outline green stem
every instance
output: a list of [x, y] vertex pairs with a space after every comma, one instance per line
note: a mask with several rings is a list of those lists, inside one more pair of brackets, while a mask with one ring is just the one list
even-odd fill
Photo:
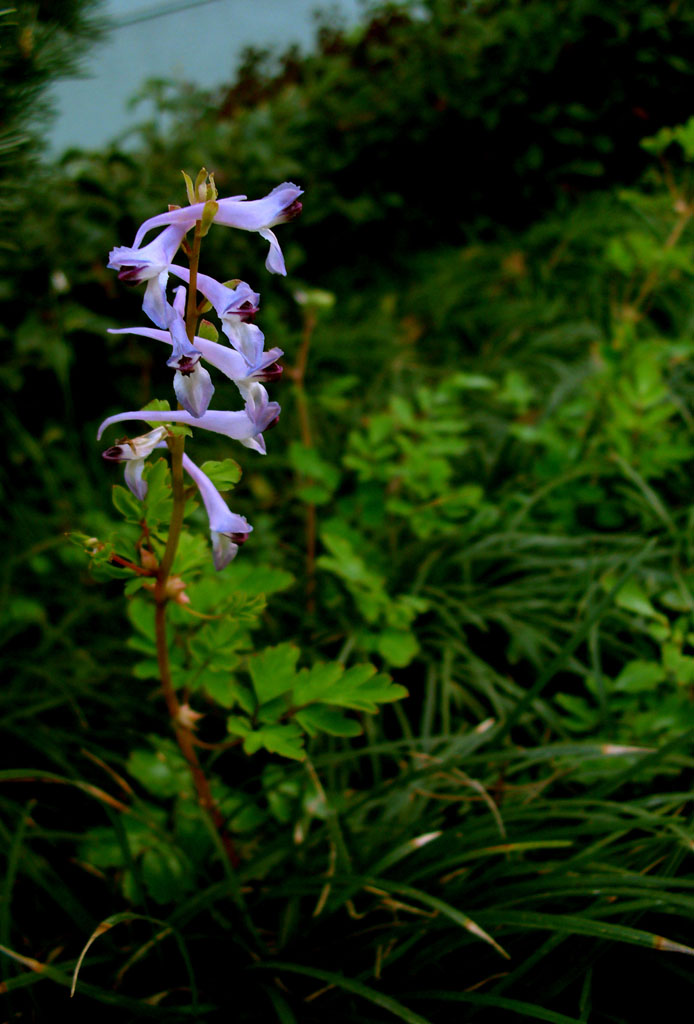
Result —
[[192, 344], [194, 339], [198, 316], [197, 309], [197, 277], [202, 237], [201, 233], [202, 221], [196, 221], [194, 236], [189, 262], [190, 273], [187, 298], [186, 315], [186, 328], [188, 337]]

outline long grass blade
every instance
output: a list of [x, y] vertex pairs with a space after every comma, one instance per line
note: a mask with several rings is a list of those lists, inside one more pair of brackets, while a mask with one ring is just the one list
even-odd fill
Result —
[[432, 1024], [432, 1022], [406, 1007], [391, 997], [379, 992], [372, 988], [343, 975], [332, 972], [291, 963], [276, 961], [265, 961], [254, 965], [254, 969], [268, 969], [280, 971], [287, 971], [307, 976], [353, 993], [390, 1012], [399, 1019], [409, 1024]]

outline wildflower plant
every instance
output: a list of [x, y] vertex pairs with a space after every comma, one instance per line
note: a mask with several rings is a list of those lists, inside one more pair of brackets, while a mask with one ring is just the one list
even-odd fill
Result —
[[[343, 712], [375, 713], [381, 703], [397, 700], [407, 693], [372, 665], [314, 662], [289, 641], [254, 651], [250, 637], [264, 610], [266, 594], [292, 584], [287, 572], [254, 566], [228, 568], [254, 530], [245, 517], [230, 509], [223, 495], [239, 481], [242, 470], [233, 458], [197, 464], [185, 448], [203, 446], [206, 432], [217, 433], [252, 450], [254, 458], [266, 452], [265, 432], [278, 422], [281, 406], [268, 395], [265, 385], [281, 378], [280, 348], [266, 348], [262, 330], [253, 322], [261, 297], [238, 278], [224, 284], [199, 270], [202, 241], [213, 226], [222, 225], [258, 232], [270, 245], [265, 267], [273, 273], [286, 275], [284, 257], [272, 228], [300, 213], [302, 190], [289, 182], [279, 185], [261, 200], [249, 201], [244, 195], [219, 200], [213, 177], [203, 169], [194, 182], [184, 174], [189, 205], [149, 219], [139, 228], [132, 247], [114, 247], [108, 263], [127, 284], [145, 284], [143, 310], [153, 325], [112, 329], [163, 343], [178, 408], [163, 400], [106, 417], [98, 429], [98, 439], [116, 425], [141, 423], [143, 432], [116, 438], [102, 454], [107, 461], [125, 464], [125, 486], [114, 485], [113, 502], [126, 522], [105, 540], [79, 535], [90, 555], [95, 575], [124, 577], [129, 616], [135, 632], [128, 645], [141, 656], [134, 675], [158, 681], [176, 743], [163, 736], [150, 738], [150, 748], [131, 752], [127, 769], [153, 797], [175, 797], [174, 821], [190, 820], [192, 806], [213, 824], [218, 848], [233, 865], [240, 859], [238, 833], [272, 813], [272, 792], [249, 801], [224, 777], [211, 778], [203, 759], [235, 747], [301, 761], [306, 755], [306, 739], [325, 734], [350, 737], [363, 731], [358, 719]], [[193, 877], [184, 865], [200, 857], [200, 832], [194, 842], [184, 827], [177, 860], [169, 850], [157, 856], [158, 815], [148, 837], [130, 837], [142, 856], [139, 873], [150, 895], [164, 903]], [[214, 407], [215, 385], [207, 366], [235, 383], [242, 407], [229, 410]], [[207, 515], [213, 557], [203, 536], [186, 528], [186, 518], [200, 506]], [[98, 858], [108, 846], [102, 834], [88, 836], [84, 856]], [[136, 900], [138, 887], [129, 868], [123, 874], [125, 893]], [[214, 310], [222, 332], [205, 317]], [[180, 252], [188, 259], [188, 267], [174, 262]], [[107, 866], [128, 868], [119, 856]], [[156, 227], [163, 230], [150, 242], [145, 237]]]

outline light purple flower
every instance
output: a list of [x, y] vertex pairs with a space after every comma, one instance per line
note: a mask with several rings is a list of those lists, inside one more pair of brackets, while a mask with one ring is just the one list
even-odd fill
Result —
[[204, 472], [184, 453], [183, 458], [183, 466], [196, 484], [208, 516], [213, 547], [213, 556], [215, 568], [219, 571], [229, 564], [237, 554], [239, 545], [245, 542], [253, 528], [244, 517], [231, 512], [218, 490]]
[[[215, 342], [196, 335], [194, 345], [204, 359], [236, 384], [242, 396], [246, 399], [250, 385], [256, 382], [275, 380], [281, 375], [282, 369], [276, 362], [283, 354], [282, 350], [276, 347], [258, 355], [255, 362], [251, 364], [241, 353]], [[151, 338], [172, 345], [171, 334], [167, 331], [143, 327], [133, 327], [121, 329], [108, 329], [111, 334], [132, 334]], [[197, 373], [203, 368], [196, 368]]]
[[[270, 247], [265, 266], [272, 272], [286, 276], [286, 269], [280, 246], [271, 228], [296, 216], [302, 211], [299, 197], [304, 191], [292, 183], [286, 182], [277, 186], [262, 199], [250, 201], [236, 197], [217, 200], [218, 209], [214, 217], [215, 223], [251, 231], [256, 231], [269, 242]], [[206, 203], [198, 203], [149, 218], [139, 228], [134, 241], [134, 249], [138, 248], [147, 232], [156, 226], [175, 225], [185, 233], [193, 227], [196, 221], [202, 218]]]
[[[241, 282], [233, 289], [217, 281], [208, 275], [197, 274], [197, 288], [213, 306], [222, 323], [222, 328], [233, 347], [242, 353], [251, 366], [255, 366], [263, 354], [264, 334], [256, 325], [248, 322], [258, 311], [259, 295], [251, 290], [245, 282]], [[190, 272], [186, 267], [172, 266], [171, 271], [189, 284]]]
[[145, 460], [155, 448], [165, 445], [164, 439], [168, 432], [166, 427], [157, 427], [148, 433], [132, 439], [128, 439], [104, 451], [102, 457], [110, 461], [126, 462], [125, 473], [125, 482], [133, 494], [140, 500], [144, 500], [147, 493], [147, 484], [142, 477]]
[[245, 446], [265, 454], [266, 448], [262, 432], [276, 423], [279, 417], [280, 407], [277, 402], [269, 402], [266, 391], [261, 384], [253, 383], [250, 387], [244, 410], [231, 412], [225, 411], [209, 410], [197, 419], [187, 411], [176, 410], [170, 411], [139, 410], [120, 413], [105, 419], [99, 427], [97, 439], [100, 439], [104, 430], [114, 423], [133, 420], [164, 423], [180, 423], [193, 427], [198, 427], [222, 434], [232, 439], [238, 440]]
[[110, 251], [108, 268], [119, 270], [119, 279], [132, 283], [148, 282], [143, 303], [143, 310], [157, 326], [162, 328], [167, 326], [167, 307], [165, 292], [168, 270], [186, 232], [187, 228], [178, 223], [174, 223], [163, 231], [151, 242], [142, 248], [116, 247]]
[[[197, 273], [197, 288], [214, 307], [220, 318], [233, 315], [237, 319], [247, 319], [253, 317], [258, 312], [260, 295], [254, 292], [246, 282], [238, 281], [233, 288], [220, 282], [208, 275]], [[190, 279], [190, 270], [186, 267], [175, 265], [170, 270], [189, 285]]]
[[169, 339], [172, 345], [172, 354], [166, 363], [176, 370], [174, 377], [174, 390], [179, 403], [197, 419], [206, 412], [215, 389], [207, 370], [199, 364], [202, 352], [189, 341], [185, 325], [178, 308], [167, 306], [167, 322]]

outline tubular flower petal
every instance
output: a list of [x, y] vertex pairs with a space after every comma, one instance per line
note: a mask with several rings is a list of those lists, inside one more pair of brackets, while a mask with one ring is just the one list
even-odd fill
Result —
[[148, 282], [143, 305], [144, 312], [160, 327], [166, 327], [166, 309], [165, 288], [169, 268], [187, 229], [178, 224], [171, 224], [150, 243], [142, 248], [115, 247], [110, 253], [108, 267], [119, 271], [119, 279], [133, 283]]
[[[236, 288], [232, 289], [206, 275], [197, 274], [197, 288], [213, 306], [222, 323], [222, 328], [234, 348], [241, 352], [251, 366], [255, 366], [262, 356], [264, 343], [264, 334], [256, 325], [246, 322], [258, 311], [259, 294], [252, 291], [245, 282], [239, 282]], [[190, 278], [189, 270], [182, 267], [172, 267], [171, 271], [188, 283]]]
[[196, 365], [193, 369], [185, 372], [177, 371], [174, 376], [174, 391], [179, 402], [191, 415], [198, 419], [207, 411], [212, 396], [215, 390], [208, 371], [200, 365]]
[[181, 298], [179, 288], [174, 306], [167, 306], [167, 320], [168, 332], [172, 347], [172, 353], [166, 364], [177, 370], [174, 377], [174, 390], [180, 404], [197, 419], [206, 412], [215, 389], [207, 370], [200, 366], [201, 351], [192, 344], [187, 335], [185, 324], [180, 314]]
[[184, 453], [183, 458], [183, 466], [197, 486], [208, 516], [213, 547], [214, 567], [219, 571], [232, 561], [238, 551], [239, 545], [245, 542], [253, 528], [244, 517], [231, 512], [218, 490], [202, 470]]
[[[233, 412], [209, 410], [198, 418], [192, 416], [189, 412], [180, 410], [166, 411], [142, 410], [123, 412], [107, 418], [103, 421], [98, 430], [97, 439], [100, 439], [105, 429], [114, 423], [135, 420], [164, 423], [182, 423], [192, 427], [199, 427], [222, 434], [264, 454], [265, 446], [262, 431], [276, 422], [279, 416], [280, 406], [275, 402], [268, 402], [266, 393], [262, 385], [254, 383], [249, 390], [254, 393], [253, 397], [249, 396], [244, 410]], [[258, 394], [256, 389], [261, 389], [265, 397], [265, 402]]]
[[[273, 380], [281, 375], [283, 369], [276, 362], [283, 354], [282, 350], [276, 347], [261, 353], [254, 363], [249, 363], [242, 354], [216, 342], [197, 336], [194, 340], [195, 348], [201, 353], [204, 360], [217, 369], [236, 384], [245, 400], [251, 383]], [[111, 334], [132, 334], [148, 337], [171, 345], [172, 340], [169, 332], [152, 328], [133, 327], [121, 329], [108, 329]]]
[[157, 427], [148, 433], [133, 439], [127, 439], [103, 452], [103, 457], [109, 461], [126, 462], [125, 475], [125, 482], [133, 494], [140, 500], [144, 500], [147, 492], [147, 484], [142, 477], [145, 460], [154, 449], [162, 445], [168, 432], [166, 427]]
[[[302, 211], [299, 197], [304, 191], [292, 183], [286, 182], [277, 186], [262, 199], [249, 201], [244, 198], [235, 197], [219, 200], [214, 220], [217, 224], [258, 232], [270, 242], [270, 251], [266, 260], [266, 268], [272, 272], [286, 275], [284, 260], [277, 239], [269, 229], [298, 215]], [[203, 215], [205, 203], [199, 203], [150, 218], [140, 226], [136, 235], [133, 248], [138, 248], [147, 232], [153, 228], [166, 225], [175, 226], [185, 234]]]
[[[219, 282], [210, 276], [197, 273], [197, 288], [213, 306], [220, 318], [227, 314], [233, 314], [240, 318], [253, 316], [257, 313], [260, 299], [259, 294], [254, 292], [246, 282], [241, 281], [233, 288]], [[175, 265], [171, 267], [171, 272], [189, 284], [190, 278], [190, 270], [182, 266]]]
[[189, 373], [200, 360], [201, 352], [192, 345], [187, 335], [184, 321], [178, 312], [172, 306], [167, 306], [166, 325], [171, 336], [172, 348], [172, 354], [167, 361], [167, 365], [184, 373]]

